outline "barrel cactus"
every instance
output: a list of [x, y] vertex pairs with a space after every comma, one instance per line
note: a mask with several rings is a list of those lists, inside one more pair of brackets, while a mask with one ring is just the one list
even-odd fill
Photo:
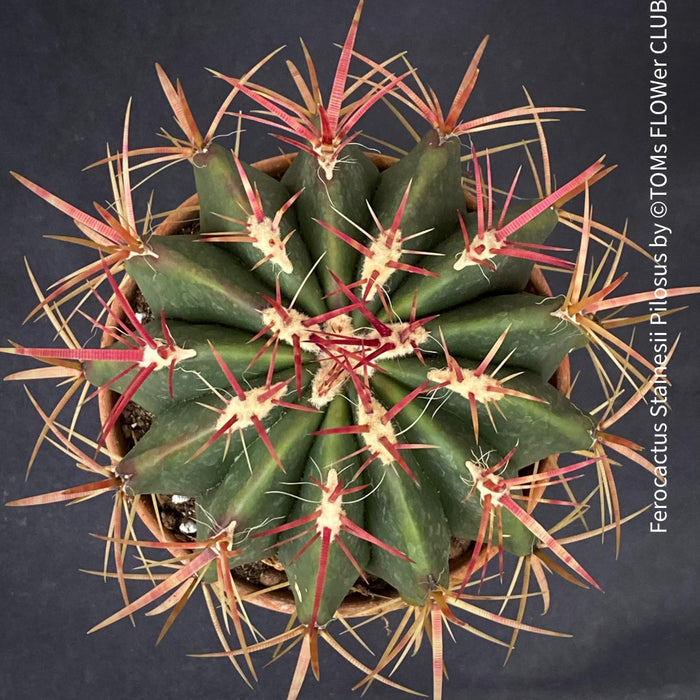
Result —
[[[319, 674], [319, 638], [365, 673], [358, 686], [379, 682], [401, 688], [389, 675], [392, 665], [426, 634], [432, 646], [434, 697], [442, 697], [444, 625], [475, 631], [470, 622], [478, 617], [507, 632], [511, 649], [519, 632], [554, 633], [522, 622], [531, 576], [547, 599], [547, 575], [553, 572], [597, 588], [599, 584], [543, 523], [539, 512], [559, 508], [574, 523], [591, 504], [573, 496], [571, 481], [588, 470], [597, 474], [601, 522], [584, 533], [589, 537], [612, 530], [619, 543], [622, 512], [614, 478], [617, 460], [630, 460], [655, 474], [636, 444], [610, 431], [649, 392], [659, 392], [671, 347], [661, 363], [651, 364], [617, 331], [646, 318], [621, 316], [619, 309], [651, 299], [651, 291], [619, 295], [618, 259], [629, 238], [592, 219], [589, 188], [613, 169], [594, 161], [568, 182], [554, 185], [544, 133], [546, 119], [566, 108], [527, 105], [485, 117], [462, 119], [487, 40], [480, 44], [449, 108], [444, 110], [407, 62], [373, 60], [354, 51], [361, 1], [346, 38], [327, 101], [322, 97], [311, 58], [305, 50], [308, 78], [288, 63], [300, 102], [258, 84], [255, 76], [272, 54], [239, 79], [216, 73], [231, 89], [205, 136], [201, 134], [180, 85], [158, 67], [158, 76], [182, 134], [157, 147], [132, 148], [127, 114], [120, 151], [107, 157], [114, 203], [90, 216], [20, 175], [17, 180], [72, 218], [97, 259], [39, 295], [34, 314], [50, 320], [65, 348], [8, 347], [4, 350], [42, 362], [12, 379], [61, 378], [68, 388], [49, 412], [34, 402], [46, 425], [41, 434], [94, 476], [84, 485], [12, 502], [14, 506], [74, 500], [109, 493], [114, 503], [107, 539], [125, 605], [94, 629], [118, 622], [154, 602], [167, 615], [166, 631], [196, 589], [203, 590], [223, 651], [246, 680], [256, 677], [255, 652], [300, 640], [298, 658], [288, 697], [297, 697], [309, 666]], [[175, 217], [193, 224], [165, 237], [149, 216], [137, 225], [131, 194], [140, 167], [183, 160], [192, 163], [197, 195]], [[241, 578], [244, 567], [263, 561], [274, 568], [293, 599], [295, 621], [266, 642], [257, 640], [245, 604], [252, 596]], [[367, 111], [380, 103], [419, 114], [429, 124], [412, 149], [397, 158], [372, 157], [358, 145], [358, 123]], [[350, 626], [353, 610], [342, 605], [358, 589], [365, 595], [364, 615], [404, 611], [398, 628], [380, 659], [367, 665], [346, 651], [333, 633], [333, 624]], [[221, 121], [230, 115], [271, 126], [291, 152], [275, 164], [249, 165], [213, 137]], [[164, 497], [191, 504], [197, 528], [186, 537], [139, 538], [132, 520], [135, 507]], [[604, 393], [603, 409], [574, 404], [561, 366], [571, 352], [587, 348]], [[123, 555], [128, 547], [169, 549], [166, 573], [141, 597], [130, 599]], [[522, 590], [505, 596], [517, 602], [517, 615], [508, 618], [479, 602], [478, 591], [491, 573], [502, 576], [510, 556], [523, 572]], [[102, 430], [93, 442], [82, 437], [61, 417], [74, 397], [80, 405], [96, 394], [104, 404]], [[527, 201], [518, 194], [519, 174], [503, 181], [497, 169], [498, 150], [521, 151], [532, 168], [539, 195]], [[114, 439], [124, 412], [135, 408], [153, 424], [121, 454]], [[481, 131], [524, 125], [535, 136], [500, 149], [478, 150]], [[102, 347], [79, 342], [70, 325], [82, 314], [102, 333]], [[546, 244], [557, 225], [575, 229], [579, 248], [572, 253]], [[542, 281], [541, 267], [570, 275], [567, 293], [553, 296]], [[231, 112], [233, 98], [256, 106], [251, 112]], [[668, 296], [695, 294], [699, 287], [668, 290]]]

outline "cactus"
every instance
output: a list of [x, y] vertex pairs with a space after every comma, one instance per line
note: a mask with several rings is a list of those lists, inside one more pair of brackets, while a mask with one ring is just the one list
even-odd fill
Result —
[[[617, 331], [646, 317], [621, 318], [617, 310], [652, 299], [652, 291], [617, 295], [619, 253], [633, 242], [592, 218], [590, 187], [613, 170], [597, 160], [562, 185], [554, 186], [544, 134], [545, 115], [567, 108], [528, 105], [485, 117], [461, 120], [487, 41], [481, 43], [446, 111], [408, 66], [372, 60], [353, 51], [363, 2], [359, 3], [346, 38], [327, 102], [323, 100], [311, 58], [305, 50], [309, 79], [289, 63], [301, 103], [258, 84], [254, 75], [275, 56], [271, 54], [239, 79], [216, 73], [231, 89], [204, 137], [193, 118], [182, 88], [157, 67], [160, 82], [183, 136], [168, 135], [169, 146], [131, 148], [128, 107], [120, 151], [105, 158], [113, 188], [113, 206], [88, 215], [18, 174], [18, 181], [73, 219], [97, 260], [62, 279], [45, 296], [31, 277], [40, 300], [32, 315], [48, 318], [65, 346], [4, 348], [45, 365], [10, 376], [14, 379], [61, 378], [68, 386], [50, 413], [32, 399], [46, 426], [41, 434], [95, 477], [86, 484], [12, 502], [13, 506], [61, 502], [111, 493], [114, 503], [107, 540], [125, 605], [93, 629], [113, 624], [159, 600], [157, 610], [168, 613], [164, 633], [198, 587], [204, 593], [223, 651], [245, 680], [256, 678], [255, 653], [288, 642], [301, 642], [288, 697], [297, 697], [309, 666], [318, 678], [321, 639], [365, 673], [362, 687], [377, 681], [397, 688], [388, 671], [426, 631], [432, 647], [434, 698], [443, 696], [442, 640], [446, 624], [475, 631], [469, 621], [480, 617], [509, 632], [509, 654], [520, 631], [557, 634], [522, 622], [532, 574], [546, 599], [549, 572], [601, 588], [568, 547], [545, 527], [539, 512], [561, 507], [566, 523], [580, 520], [589, 497], [573, 497], [571, 481], [588, 471], [596, 476], [601, 521], [586, 537], [614, 530], [618, 548], [623, 515], [613, 473], [621, 457], [655, 473], [635, 443], [608, 431], [650, 392], [660, 394], [671, 347], [660, 365], [650, 363]], [[150, 212], [140, 230], [131, 201], [136, 158], [140, 166], [187, 160], [193, 165], [199, 221], [195, 234], [152, 236]], [[234, 98], [251, 101], [257, 109], [237, 116], [273, 127], [284, 144], [293, 146], [280, 179], [242, 161], [213, 137]], [[265, 560], [283, 568], [297, 618], [275, 637], [257, 642], [247, 610], [241, 567]], [[349, 624], [342, 604], [353, 591], [377, 588], [392, 595], [368, 594], [364, 613], [405, 611], [398, 629], [374, 667], [353, 658], [332, 634], [336, 620]], [[518, 195], [519, 176], [502, 181], [494, 164], [499, 149], [476, 150], [481, 130], [524, 125], [533, 127], [543, 159], [535, 200]], [[428, 121], [427, 131], [408, 152], [396, 159], [372, 158], [356, 144], [359, 122], [367, 111], [384, 101]], [[198, 531], [184, 542], [140, 540], [133, 525], [134, 509], [162, 493], [194, 501]], [[602, 411], [586, 410], [572, 401], [567, 383], [549, 381], [571, 352], [588, 349], [605, 395]], [[123, 556], [128, 547], [170, 550], [167, 573], [144, 596], [130, 599]], [[509, 557], [523, 570], [522, 592], [505, 595], [519, 605], [514, 619], [493, 611], [477, 595], [490, 570], [503, 577]], [[73, 398], [112, 397], [94, 443], [58, 420]], [[131, 402], [152, 415], [152, 427], [124, 455], [115, 452], [113, 435]], [[543, 266], [569, 274], [568, 291], [560, 296], [532, 283]], [[79, 314], [104, 334], [100, 349], [79, 342], [70, 326]], [[573, 256], [546, 243], [556, 226], [575, 228], [579, 249]], [[125, 283], [137, 285], [153, 318], [145, 321]], [[667, 297], [696, 294], [700, 287], [668, 289]], [[449, 556], [456, 543], [470, 543], [459, 558]], [[511, 144], [534, 163], [527, 142]], [[582, 197], [582, 214], [570, 209]]]

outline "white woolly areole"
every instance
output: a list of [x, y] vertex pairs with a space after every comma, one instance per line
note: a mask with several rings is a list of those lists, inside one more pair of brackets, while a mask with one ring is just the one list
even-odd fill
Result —
[[[360, 279], [366, 279], [365, 290], [376, 273], [371, 289], [366, 298], [369, 302], [376, 296], [379, 287], [382, 287], [396, 270], [396, 269], [387, 265], [391, 262], [398, 262], [402, 254], [401, 233], [398, 229], [394, 234], [390, 231], [381, 231], [369, 248], [371, 254], [364, 258]], [[389, 235], [393, 235], [393, 240], [389, 243]]]
[[141, 250], [132, 250], [127, 256], [126, 260], [130, 260], [136, 257], [151, 257], [157, 259], [160, 257], [156, 252], [149, 248], [148, 248], [146, 244], [141, 241]]
[[[333, 400], [342, 390], [349, 378], [347, 371], [341, 369], [333, 359], [327, 357], [321, 361], [312, 381], [312, 388], [310, 403], [316, 408], [321, 409]], [[351, 318], [348, 314], [341, 314], [323, 323], [323, 333], [335, 337], [354, 338], [355, 334]], [[324, 354], [317, 345], [311, 350], [318, 355]]]
[[551, 315], [562, 320], [572, 324], [572, 325], [577, 326], [581, 325], [578, 319], [579, 313], [572, 315], [568, 313], [567, 306], [565, 306], [551, 313]]
[[499, 250], [503, 247], [504, 243], [498, 240], [496, 235], [497, 231], [494, 229], [488, 229], [473, 240], [469, 249], [465, 249], [452, 267], [458, 271], [463, 269], [468, 266], [482, 263], [493, 258], [497, 255]]
[[[408, 322], [399, 322], [388, 325], [392, 332], [390, 336], [380, 336], [378, 331], [373, 331], [366, 336], [369, 338], [379, 338], [385, 343], [393, 343], [395, 347], [386, 349], [381, 355], [381, 359], [393, 359], [415, 354], [414, 346], [419, 346], [426, 342], [430, 337], [428, 332], [424, 327], [420, 326], [416, 327], [409, 333], [405, 333], [410, 325]], [[405, 334], [406, 337], [402, 340], [401, 336]]]
[[[235, 416], [237, 420], [226, 431], [231, 434], [234, 430], [241, 430], [253, 424], [252, 418], [264, 419], [275, 406], [274, 402], [278, 397], [278, 393], [286, 391], [286, 387], [282, 385], [277, 392], [271, 393], [269, 387], [264, 386], [254, 388], [245, 393], [245, 398], [242, 399], [236, 396], [229, 401], [216, 424], [216, 430], [220, 429]], [[264, 394], [271, 394], [261, 401], [260, 397]]]
[[147, 367], [151, 365], [155, 365], [155, 371], [168, 367], [174, 362], [176, 364], [181, 361], [194, 358], [197, 354], [195, 349], [184, 349], [176, 346], [172, 348], [163, 343], [154, 348], [147, 345], [143, 347], [143, 353], [141, 361], [137, 364], [141, 367]]
[[357, 425], [368, 425], [368, 431], [360, 434], [370, 452], [376, 454], [381, 463], [386, 466], [390, 466], [396, 460], [382, 443], [382, 439], [394, 445], [398, 443], [391, 421], [381, 422], [387, 411], [375, 398], [370, 398], [371, 412], [367, 412], [361, 401], [358, 407]]
[[494, 386], [500, 387], [500, 383], [489, 375], [483, 374], [477, 376], [472, 370], [461, 368], [462, 380], [458, 379], [457, 370], [449, 367], [444, 369], [432, 369], [427, 374], [427, 380], [437, 384], [445, 384], [445, 388], [458, 394], [467, 400], [472, 394], [476, 401], [483, 404], [499, 400], [505, 395], [501, 392], [492, 390]]
[[320, 514], [316, 522], [316, 529], [319, 534], [322, 534], [324, 529], [330, 530], [331, 535], [330, 539], [331, 543], [339, 534], [341, 527], [341, 516], [345, 515], [342, 505], [342, 497], [340, 494], [331, 502], [330, 497], [338, 486], [338, 476], [335, 469], [331, 468], [323, 491], [319, 509]]
[[[358, 364], [361, 364], [362, 347], [353, 341], [360, 339], [378, 341], [380, 346], [386, 346], [380, 355], [381, 359], [392, 359], [414, 354], [414, 346], [420, 346], [430, 338], [429, 333], [420, 325], [409, 331], [411, 323], [403, 322], [388, 324], [387, 328], [391, 331], [389, 335], [383, 336], [374, 328], [356, 330], [353, 326], [351, 317], [347, 314], [341, 314], [326, 321], [322, 328], [316, 323], [305, 325], [309, 317], [294, 309], [286, 309], [286, 318], [274, 307], [268, 307], [261, 312], [263, 323], [281, 341], [293, 346], [295, 335], [299, 340], [300, 348], [322, 359], [313, 379], [310, 403], [316, 408], [321, 408], [326, 405], [341, 392], [349, 377], [348, 372], [335, 361], [332, 356], [335, 351], [343, 355], [342, 338], [348, 339], [348, 345], [353, 352], [357, 352]], [[329, 344], [329, 349], [324, 349], [323, 342], [315, 342], [310, 339], [314, 334], [319, 340], [323, 337], [341, 341], [334, 352], [333, 344]], [[375, 371], [370, 364], [358, 367], [358, 371], [369, 376]], [[364, 351], [370, 353], [376, 349], [374, 345]], [[346, 357], [347, 362], [354, 361]]]
[[262, 318], [264, 326], [269, 326], [272, 333], [277, 335], [280, 340], [293, 346], [295, 334], [299, 339], [301, 348], [307, 351], [313, 352], [317, 352], [317, 346], [308, 340], [311, 334], [320, 332], [320, 328], [316, 323], [308, 327], [302, 323], [310, 318], [302, 313], [294, 309], [285, 310], [289, 318], [285, 319], [274, 307], [268, 307], [262, 311]]
[[337, 161], [337, 157], [336, 146], [327, 144], [321, 144], [321, 145], [313, 148], [319, 168], [322, 170], [327, 181], [329, 181], [333, 178], [333, 174]]
[[268, 217], [264, 217], [262, 221], [258, 221], [254, 214], [248, 218], [247, 226], [252, 245], [256, 248], [271, 262], [278, 266], [284, 273], [291, 273], [293, 270], [293, 266], [287, 254], [285, 244], [281, 237], [281, 233], [278, 226], [273, 226], [273, 221]]
[[234, 539], [235, 530], [237, 525], [237, 521], [233, 520], [224, 528], [218, 533], [214, 548], [217, 552], [225, 552], [228, 550]]
[[465, 464], [472, 477], [481, 502], [482, 502], [487, 494], [491, 497], [491, 503], [495, 506], [500, 506], [502, 498], [509, 494], [509, 489], [503, 479], [497, 475], [491, 474], [485, 477], [482, 472], [482, 468], [476, 463], [467, 460]]

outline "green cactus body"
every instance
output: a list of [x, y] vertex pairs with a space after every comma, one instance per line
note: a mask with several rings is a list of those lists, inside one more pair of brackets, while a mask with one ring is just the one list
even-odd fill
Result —
[[160, 414], [149, 431], [120, 463], [118, 472], [128, 480], [129, 488], [135, 493], [169, 493], [187, 496], [198, 496], [220, 483], [228, 471], [228, 466], [224, 459], [225, 440], [218, 441], [196, 459], [192, 459], [196, 452], [206, 443], [216, 430], [217, 414], [197, 399], [177, 403], [168, 410]]
[[[293, 522], [320, 510], [323, 518], [322, 508], [345, 474], [352, 475], [359, 466], [358, 458], [343, 462], [344, 458], [357, 451], [357, 441], [354, 435], [330, 434], [319, 437], [315, 442], [309, 457], [299, 493], [300, 499], [296, 501], [288, 520]], [[356, 565], [365, 570], [370, 554], [370, 543], [346, 531], [329, 532], [327, 560], [315, 623], [323, 627], [332, 619], [345, 596], [358, 579]], [[301, 527], [280, 535], [279, 557], [288, 575], [300, 622], [310, 624], [313, 618], [314, 603], [319, 585], [319, 576], [324, 560], [323, 530], [317, 519], [311, 522], [317, 525], [315, 532], [322, 535], [309, 547], [308, 542], [314, 535], [309, 533], [308, 538], [289, 540]], [[361, 476], [354, 485], [365, 486], [350, 497], [342, 497], [340, 505], [344, 515], [362, 529], [365, 524], [363, 493], [369, 486]], [[348, 425], [352, 419], [350, 407], [345, 397], [337, 396], [328, 407], [322, 428], [331, 429]], [[331, 540], [342, 537], [343, 547]], [[328, 488], [325, 492], [312, 479]], [[340, 470], [339, 478], [331, 473]]]
[[451, 232], [457, 220], [457, 211], [466, 212], [461, 180], [462, 170], [460, 159], [461, 145], [458, 139], [441, 140], [436, 130], [430, 130], [414, 148], [396, 163], [382, 172], [379, 183], [372, 199], [372, 207], [384, 227], [389, 227], [409, 184], [412, 189], [401, 221], [408, 232], [415, 233], [424, 230], [428, 232], [419, 241], [431, 250], [435, 248], [435, 242]]
[[[281, 320], [292, 290], [277, 299], [262, 271], [270, 261], [250, 272], [220, 245], [190, 237], [153, 238], [155, 258], [134, 258], [126, 264], [150, 304], [173, 322], [172, 339], [197, 353], [175, 366], [172, 398], [164, 372], [154, 373], [135, 397], [158, 414], [152, 428], [117, 468], [135, 493], [170, 492], [195, 497], [200, 515], [199, 538], [206, 539], [234, 524], [234, 545], [243, 551], [231, 559], [231, 567], [272, 555], [277, 541], [302, 622], [326, 625], [358, 576], [358, 567], [389, 582], [412, 605], [424, 606], [433, 587], [448, 585], [450, 537], [476, 539], [484, 512], [465, 463], [477, 458], [492, 466], [515, 448], [504, 475], [511, 477], [522, 467], [559, 452], [590, 449], [596, 422], [545, 381], [567, 354], [586, 341], [578, 329], [555, 315], [563, 301], [522, 292], [533, 263], [503, 256], [492, 271], [476, 266], [456, 271], [452, 263], [464, 242], [456, 222], [464, 204], [456, 139], [439, 143], [432, 131], [404, 158], [377, 178], [374, 166], [354, 149], [335, 168], [332, 180], [319, 179], [314, 159], [302, 152], [280, 183], [258, 187], [263, 203], [270, 192], [272, 211], [293, 191], [304, 190], [288, 211], [312, 260], [326, 253], [320, 278], [330, 297], [303, 304], [307, 311], [323, 309], [316, 317], [298, 313], [271, 329], [266, 313], [276, 305]], [[360, 234], [350, 221], [369, 227], [367, 201], [383, 226], [390, 227], [404, 199], [401, 227], [408, 232], [432, 228], [420, 245], [446, 254], [427, 264], [436, 277], [402, 272], [392, 309], [402, 320], [389, 325], [377, 318], [356, 288], [363, 261], [353, 246], [317, 223], [324, 215], [356, 241]], [[294, 538], [293, 522], [313, 515], [322, 484], [331, 478], [367, 488], [367, 497], [347, 507], [346, 517], [375, 538], [373, 543], [346, 532], [327, 532], [302, 551], [306, 538]], [[498, 365], [509, 393], [499, 394], [497, 412], [487, 400], [472, 412], [468, 394], [445, 386], [446, 366], [430, 354], [421, 363], [415, 349], [433, 354], [443, 340], [448, 357], [466, 372], [474, 372], [507, 329], [485, 375]], [[284, 401], [304, 410], [278, 406], [261, 416], [259, 431], [250, 422], [211, 441], [222, 425], [220, 392], [236, 397], [221, 360], [251, 397], [285, 377]], [[210, 181], [220, 169], [226, 182], [238, 177], [232, 158], [216, 150], [209, 166], [195, 169], [200, 196], [210, 211], [242, 218], [241, 187]], [[503, 547], [519, 556], [532, 552], [534, 537], [518, 519], [506, 512], [503, 518]], [[517, 232], [528, 242], [543, 242], [557, 221], [549, 208]], [[87, 377], [98, 384], [107, 384], [124, 365], [93, 361], [86, 364]], [[425, 298], [431, 313], [447, 310], [423, 323], [421, 299]], [[399, 404], [403, 407], [379, 428], [382, 413]], [[250, 182], [268, 182], [245, 165]], [[323, 589], [318, 591], [320, 560], [324, 561]], [[354, 565], [335, 538], [340, 537], [355, 561]], [[510, 221], [530, 205], [510, 210]], [[429, 448], [403, 450], [402, 442]], [[441, 403], [440, 413], [433, 417], [430, 406]], [[113, 387], [128, 386], [129, 375]], [[208, 229], [219, 223], [206, 216]]]
[[[414, 296], [417, 300], [417, 314], [424, 316], [465, 303], [485, 294], [493, 295], [522, 290], [529, 278], [534, 263], [525, 259], [503, 256], [493, 261], [494, 270], [475, 264], [459, 270], [455, 269], [456, 262], [464, 249], [464, 241], [462, 229], [458, 226], [446, 239], [433, 249], [440, 257], [428, 257], [417, 264], [435, 275], [421, 279], [416, 275], [409, 277], [392, 298], [394, 311], [402, 317], [410, 313]], [[548, 208], [532, 221], [519, 228], [511, 238], [522, 242], [539, 244], [544, 243], [553, 230], [557, 222], [556, 214]], [[514, 220], [519, 213], [526, 211], [529, 205], [509, 207], [504, 220], [505, 224]], [[475, 231], [477, 218], [476, 213], [470, 213], [465, 219], [467, 231]], [[500, 212], [495, 212], [494, 217], [500, 217]]]
[[198, 500], [198, 508], [202, 515], [200, 528], [203, 538], [234, 523], [234, 546], [241, 546], [242, 552], [230, 562], [237, 565], [255, 561], [271, 554], [270, 548], [276, 543], [276, 536], [252, 537], [258, 532], [264, 531], [268, 526], [288, 517], [293, 505], [293, 497], [299, 489], [295, 485], [302, 477], [313, 442], [310, 434], [317, 428], [322, 417], [319, 413], [298, 412], [290, 409], [282, 412], [268, 429], [267, 433], [284, 468], [283, 470], [261, 437], [254, 438], [246, 448], [232, 451], [230, 467], [223, 480]]
[[[306, 243], [311, 257], [320, 262], [317, 271], [324, 293], [328, 294], [336, 291], [336, 284], [332, 277], [331, 271], [345, 282], [351, 282], [360, 255], [341, 240], [334, 236], [318, 222], [323, 222], [340, 230], [353, 239], [360, 239], [361, 234], [356, 226], [368, 230], [371, 220], [366, 203], [374, 189], [378, 175], [377, 168], [362, 151], [352, 145], [344, 150], [346, 161], [336, 166], [332, 179], [328, 180], [320, 175], [319, 167], [315, 159], [305, 152], [299, 153], [285, 174], [282, 181], [292, 193], [303, 190], [295, 207], [300, 228], [300, 238]], [[336, 295], [331, 297], [328, 303], [335, 309], [343, 304], [343, 298]]]
[[[316, 315], [322, 313], [324, 309], [316, 276], [311, 272], [311, 261], [306, 247], [296, 232], [297, 224], [294, 209], [287, 209], [275, 227], [275, 217], [291, 197], [287, 189], [272, 177], [246, 164], [240, 164], [253, 193], [259, 195], [262, 211], [256, 219], [255, 205], [248, 200], [251, 195], [247, 190], [230, 150], [213, 143], [192, 161], [200, 209], [200, 227], [202, 233], [235, 233], [247, 235], [256, 240], [250, 242], [242, 241], [230, 243], [223, 242], [218, 244], [235, 255], [248, 267], [259, 265], [259, 277], [272, 289], [278, 280], [281, 291], [290, 299], [296, 297], [298, 307], [307, 313]], [[264, 263], [266, 255], [270, 256], [268, 265]]]
[[[404, 197], [408, 193], [400, 222], [400, 228], [404, 238], [421, 233], [403, 248], [433, 251], [437, 242], [441, 241], [453, 231], [457, 223], [457, 212], [467, 213], [461, 183], [460, 143], [458, 139], [449, 139], [442, 141], [435, 130], [430, 130], [409, 153], [382, 173], [376, 190], [372, 198], [371, 206], [383, 228], [390, 228]], [[386, 293], [390, 293], [398, 287], [407, 273], [400, 269], [395, 269], [383, 285]], [[400, 256], [400, 263], [414, 265], [420, 260], [420, 255], [410, 253]], [[405, 309], [393, 308], [400, 317], [407, 317], [410, 310], [410, 305]]]
[[149, 243], [153, 255], [130, 258], [126, 264], [127, 273], [136, 281], [155, 314], [165, 311], [166, 317], [198, 323], [217, 323], [256, 332], [262, 328], [260, 312], [266, 305], [262, 295], [273, 295], [272, 291], [264, 285], [231, 255], [204, 242], [186, 236], [174, 236], [166, 238], [153, 237]]
[[[227, 460], [245, 455], [243, 443], [256, 434], [252, 419], [244, 414], [245, 402], [233, 397], [228, 405], [222, 402], [220, 392], [210, 392], [181, 403], [173, 401], [171, 406], [156, 417], [155, 424], [119, 464], [119, 473], [128, 478], [130, 489], [136, 493], [171, 493], [193, 496], [218, 485], [231, 467]], [[262, 426], [273, 425], [280, 419], [281, 408], [261, 398], [260, 390], [252, 389], [249, 398], [259, 402], [258, 413]], [[288, 378], [289, 372], [273, 380], [271, 392], [277, 385], [279, 389], [274, 395], [283, 397], [287, 392], [284, 380]], [[231, 430], [214, 439], [227, 421], [231, 421]]]
[[403, 552], [412, 561], [406, 561], [380, 547], [373, 547], [368, 571], [391, 584], [409, 605], [423, 606], [435, 585], [447, 586], [449, 581], [449, 552], [450, 546], [449, 527], [436, 491], [423, 488], [428, 482], [417, 463], [412, 465], [412, 471], [417, 481], [413, 481], [404, 471], [394, 466], [386, 468], [379, 462], [369, 466], [371, 484], [377, 488], [376, 495], [367, 505], [367, 521], [369, 528], [383, 542]]
[[[485, 454], [492, 447], [503, 457], [517, 445], [517, 449], [508, 466], [516, 470], [562, 451], [589, 450], [593, 442], [596, 421], [577, 407], [559, 391], [532, 372], [516, 370], [504, 383], [497, 380], [496, 366], [489, 366], [480, 381], [467, 379], [433, 391], [430, 396], [431, 404], [440, 404], [459, 417], [459, 428], [441, 430], [436, 424], [432, 431], [437, 434], [470, 431], [480, 437], [473, 445], [458, 450], [460, 457], [465, 454], [478, 454], [478, 445]], [[432, 360], [424, 364], [413, 358], [381, 363], [381, 367], [393, 378], [412, 389], [430, 381], [436, 386], [453, 378], [454, 374], [445, 367], [445, 363]], [[419, 427], [430, 422], [427, 417], [419, 420], [421, 408], [413, 403], [399, 416], [406, 414], [407, 424]], [[454, 358], [464, 373], [473, 375], [478, 368], [477, 362]], [[469, 391], [477, 396], [476, 405], [477, 427], [473, 426], [469, 401]], [[426, 436], [417, 441], [430, 444]], [[426, 394], [427, 414], [431, 413]]]
[[455, 355], [477, 361], [483, 359], [502, 333], [507, 329], [507, 336], [494, 358], [495, 362], [501, 362], [509, 356], [509, 365], [531, 371], [545, 378], [549, 378], [561, 362], [572, 350], [585, 346], [588, 341], [578, 328], [553, 315], [561, 308], [563, 298], [543, 298], [527, 292], [515, 295], [500, 295], [484, 298], [448, 311], [426, 324], [426, 328], [438, 339], [443, 334], [448, 350]]

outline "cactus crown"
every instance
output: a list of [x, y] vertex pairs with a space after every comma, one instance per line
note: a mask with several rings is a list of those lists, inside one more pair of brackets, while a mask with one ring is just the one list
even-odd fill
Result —
[[[95, 263], [61, 279], [47, 296], [42, 295], [33, 314], [47, 317], [66, 347], [5, 349], [38, 360], [44, 366], [13, 375], [13, 379], [63, 378], [69, 388], [49, 414], [34, 402], [47, 427], [41, 433], [96, 477], [87, 484], [13, 502], [22, 505], [79, 499], [108, 492], [116, 497], [108, 535], [125, 606], [95, 628], [114, 623], [164, 596], [160, 610], [171, 610], [165, 630], [197, 587], [203, 590], [224, 651], [245, 679], [256, 676], [252, 654], [279, 643], [302, 639], [289, 697], [296, 697], [308, 667], [319, 673], [319, 637], [367, 673], [362, 686], [377, 681], [401, 688], [383, 672], [427, 631], [432, 644], [434, 697], [442, 696], [442, 625], [451, 624], [474, 631], [463, 616], [479, 616], [511, 631], [509, 650], [521, 630], [554, 634], [522, 622], [531, 571], [545, 596], [548, 571], [600, 586], [563, 544], [540, 523], [539, 510], [559, 506], [573, 523], [586, 507], [572, 495], [569, 482], [588, 470], [598, 475], [601, 525], [588, 536], [614, 529], [618, 542], [622, 517], [614, 476], [614, 453], [655, 472], [634, 443], [610, 433], [610, 427], [658, 384], [657, 368], [614, 331], [645, 317], [621, 319], [616, 310], [651, 298], [646, 292], [616, 297], [618, 258], [628, 238], [592, 220], [589, 188], [612, 169], [596, 161], [560, 187], [553, 188], [542, 115], [566, 109], [527, 105], [493, 115], [461, 121], [487, 40], [479, 46], [448, 110], [443, 111], [433, 92], [394, 61], [379, 63], [354, 51], [361, 1], [343, 46], [327, 103], [322, 97], [313, 63], [304, 46], [308, 82], [294, 64], [287, 64], [301, 103], [252, 81], [271, 54], [240, 79], [216, 74], [233, 88], [203, 137], [181, 89], [157, 66], [158, 77], [185, 138], [166, 134], [171, 145], [137, 150], [130, 147], [128, 108], [120, 153], [107, 155], [114, 203], [90, 216], [17, 174], [21, 183], [71, 217], [97, 256]], [[194, 235], [153, 235], [150, 214], [139, 232], [131, 196], [134, 161], [145, 157], [147, 163], [190, 160], [198, 194], [199, 228]], [[368, 594], [365, 611], [407, 610], [399, 631], [373, 669], [352, 658], [331, 634], [334, 618], [346, 623], [345, 596], [377, 579], [396, 592], [389, 600]], [[279, 139], [296, 147], [280, 180], [247, 163], [212, 138], [237, 94], [254, 101], [257, 111], [234, 114], [275, 128]], [[477, 150], [478, 131], [526, 123], [536, 130], [543, 162], [538, 198], [523, 201], [518, 192], [519, 174], [501, 191], [491, 167], [495, 152]], [[273, 561], [293, 598], [298, 625], [265, 642], [255, 642], [244, 605], [251, 586], [238, 578], [241, 566], [262, 560]], [[428, 122], [428, 130], [409, 152], [381, 168], [355, 142], [361, 117], [381, 100], [412, 110]], [[144, 541], [132, 529], [132, 509], [163, 493], [195, 502], [197, 530], [188, 540]], [[572, 350], [589, 348], [606, 394], [601, 418], [573, 403], [566, 382], [548, 382]], [[474, 595], [494, 558], [493, 570], [503, 575], [506, 555], [525, 562], [525, 580], [514, 619], [491, 612]], [[134, 602], [127, 597], [124, 551], [130, 546], [170, 549], [169, 574]], [[90, 384], [108, 406], [94, 452], [58, 420], [72, 397], [87, 398]], [[152, 428], [124, 454], [115, 453], [113, 434], [131, 401], [153, 416]], [[68, 325], [77, 311], [104, 333], [102, 348], [83, 347]], [[580, 243], [576, 257], [545, 243], [560, 221], [576, 229]], [[570, 274], [568, 293], [553, 297], [537, 280], [542, 266]], [[144, 296], [154, 319], [149, 321], [134, 307], [133, 282]], [[601, 247], [601, 265], [588, 274], [593, 245]], [[546, 495], [554, 487], [568, 490], [570, 501]], [[620, 384], [632, 385], [632, 397], [622, 404]], [[583, 195], [581, 215], [564, 208]], [[669, 297], [699, 292], [690, 287], [668, 291]], [[461, 136], [472, 139], [471, 151], [463, 157]], [[89, 299], [98, 302], [94, 319], [86, 311]], [[605, 373], [602, 355], [619, 374]], [[233, 625], [234, 649], [225, 638]], [[449, 556], [459, 543], [462, 557]]]

